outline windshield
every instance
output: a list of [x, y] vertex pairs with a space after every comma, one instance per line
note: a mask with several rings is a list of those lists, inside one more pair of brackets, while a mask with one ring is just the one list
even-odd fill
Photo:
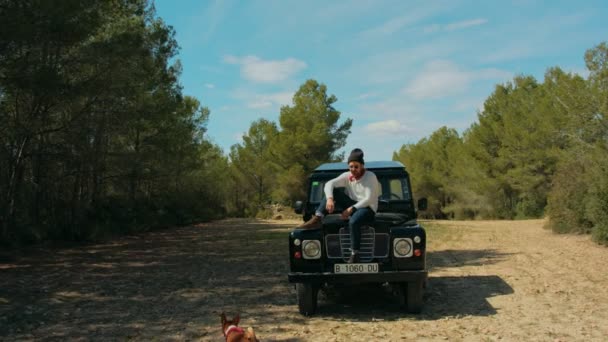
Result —
[[[408, 179], [402, 177], [396, 178], [385, 177], [378, 180], [381, 191], [379, 198], [381, 200], [391, 201], [406, 200], [411, 200], [409, 189]], [[322, 180], [317, 181], [312, 181], [309, 201], [319, 203], [325, 195], [323, 191], [326, 181]]]

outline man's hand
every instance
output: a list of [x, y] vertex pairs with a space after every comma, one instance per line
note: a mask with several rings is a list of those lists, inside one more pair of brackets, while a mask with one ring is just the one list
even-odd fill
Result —
[[353, 211], [352, 208], [354, 207], [350, 207], [346, 209], [341, 213], [341, 218], [344, 220], [348, 219], [349, 215], [350, 217]]
[[335, 206], [334, 201], [332, 197], [329, 197], [327, 200], [326, 205], [326, 209], [330, 214], [334, 212]]

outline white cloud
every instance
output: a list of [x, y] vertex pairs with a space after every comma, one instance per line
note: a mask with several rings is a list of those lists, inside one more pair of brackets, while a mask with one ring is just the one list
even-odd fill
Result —
[[479, 19], [475, 19], [457, 22], [446, 25], [445, 29], [448, 31], [452, 31], [466, 28], [476, 26], [482, 25], [488, 22], [487, 19], [477, 18]]
[[281, 106], [291, 104], [293, 95], [293, 93], [289, 92], [280, 92], [278, 93], [266, 94], [262, 94], [244, 95], [247, 99], [247, 107], [255, 109], [264, 108], [268, 108], [274, 106]]
[[460, 70], [453, 63], [444, 61], [434, 61], [427, 64], [422, 71], [411, 83], [404, 91], [409, 95], [418, 98], [437, 98], [465, 91], [470, 81], [470, 75]]
[[386, 35], [391, 34], [395, 32], [412, 23], [416, 23], [415, 22], [420, 19], [411, 15], [404, 15], [406, 16], [397, 17], [390, 20], [376, 27], [364, 32], [364, 35], [378, 35], [376, 34]]
[[504, 81], [512, 77], [511, 73], [497, 69], [491, 68], [471, 71], [463, 70], [455, 64], [451, 62], [438, 60], [427, 63], [423, 69], [403, 91], [405, 93], [415, 98], [420, 99], [437, 98], [449, 96], [467, 91], [473, 81], [480, 80], [491, 80]]
[[459, 112], [464, 112], [476, 114], [478, 112], [482, 111], [483, 109], [485, 98], [465, 98], [454, 103], [451, 107], [452, 110]]
[[306, 63], [297, 59], [291, 58], [283, 60], [263, 60], [256, 56], [247, 56], [239, 58], [239, 57], [229, 55], [224, 57], [224, 62], [231, 64], [238, 64], [241, 68], [241, 73], [244, 78], [254, 82], [267, 83], [273, 83], [283, 81], [307, 67]]
[[204, 86], [209, 89], [211, 89], [215, 88], [215, 85], [210, 83], [206, 83]]
[[248, 103], [247, 106], [249, 108], [255, 109], [266, 108], [272, 107], [273, 102], [266, 100], [258, 100], [260, 101], [256, 101]]
[[279, 105], [288, 105], [292, 104], [293, 97], [294, 93], [292, 92], [282, 92], [278, 93], [270, 94], [269, 98]]
[[358, 59], [353, 59], [352, 63], [343, 73], [343, 77], [350, 79], [354, 82], [360, 81], [363, 77], [367, 83], [375, 86], [379, 84], [386, 85], [390, 83], [395, 83], [391, 87], [408, 79], [419, 70], [422, 63], [435, 59], [439, 56], [450, 56], [456, 53], [460, 45], [450, 40], [445, 40], [435, 41], [429, 40], [415, 46], [384, 50], [380, 49], [369, 56], [365, 55]]
[[513, 78], [513, 73], [498, 69], [494, 68], [488, 68], [486, 69], [482, 69], [476, 72], [475, 74], [476, 74], [474, 78], [479, 79], [490, 79], [490, 80], [494, 79], [502, 81], [505, 81], [510, 79]]
[[238, 57], [231, 55], [225, 55], [223, 59], [224, 62], [230, 64], [238, 64], [240, 63], [240, 59]]
[[365, 93], [361, 94], [356, 97], [356, 100], [365, 100], [379, 96], [377, 94], [373, 92], [368, 92], [370, 93]]
[[483, 25], [489, 21], [487, 19], [479, 18], [475, 19], [450, 23], [446, 25], [435, 24], [427, 25], [421, 28], [422, 32], [426, 34], [429, 34], [441, 32], [451, 32], [471, 27]]
[[396, 120], [385, 120], [387, 121], [382, 121], [371, 123], [365, 126], [364, 126], [363, 130], [368, 134], [376, 136], [381, 135], [396, 135], [403, 134], [413, 131], [409, 127], [403, 124]]
[[534, 46], [535, 42], [531, 41], [528, 36], [528, 40], [511, 43], [510, 42], [510, 46], [505, 46], [490, 50], [488, 54], [481, 56], [480, 60], [485, 63], [495, 63], [514, 60], [523, 60], [531, 57], [540, 53], [536, 50]]
[[448, 10], [446, 6], [434, 4], [428, 5], [424, 6], [408, 9], [406, 14], [392, 18], [377, 26], [362, 32], [361, 34], [361, 38], [374, 38], [374, 37], [390, 35], [407, 28], [420, 21], [439, 12]]

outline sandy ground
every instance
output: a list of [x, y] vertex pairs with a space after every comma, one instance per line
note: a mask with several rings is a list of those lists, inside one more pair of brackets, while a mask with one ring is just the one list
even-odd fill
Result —
[[12, 260], [0, 260], [0, 341], [51, 340], [222, 341], [219, 314], [240, 312], [242, 326], [252, 326], [262, 341], [554, 341], [607, 341], [608, 334], [608, 248], [595, 245], [587, 236], [557, 235], [543, 229], [541, 220], [520, 221], [424, 222], [429, 234], [428, 264], [430, 275], [423, 312], [417, 315], [403, 313], [392, 296], [376, 289], [361, 289], [360, 293], [320, 297], [318, 314], [310, 318], [298, 315], [294, 287], [287, 282], [287, 232], [300, 221], [271, 221], [233, 219], [122, 238], [100, 244], [59, 249], [38, 248], [23, 252]]

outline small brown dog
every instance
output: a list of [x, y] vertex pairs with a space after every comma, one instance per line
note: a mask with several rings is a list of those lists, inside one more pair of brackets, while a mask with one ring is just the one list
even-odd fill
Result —
[[225, 314], [223, 312], [221, 315], [222, 331], [225, 337], [227, 342], [259, 342], [255, 334], [254, 330], [249, 326], [245, 332], [241, 327], [238, 326], [240, 319], [240, 315], [238, 314], [231, 320], [227, 319]]

